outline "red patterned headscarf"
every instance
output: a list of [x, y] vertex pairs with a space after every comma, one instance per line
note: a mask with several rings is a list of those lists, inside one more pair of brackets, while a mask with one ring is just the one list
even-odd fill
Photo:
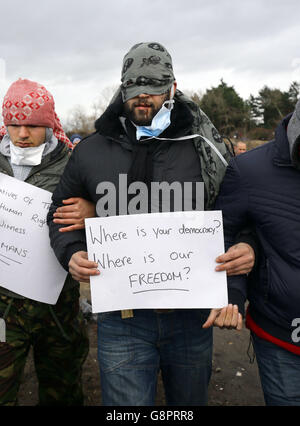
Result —
[[45, 87], [38, 83], [25, 79], [20, 78], [10, 86], [4, 98], [2, 108], [2, 114], [4, 122], [4, 126], [0, 128], [0, 138], [4, 136], [6, 132], [5, 126], [12, 125], [32, 125], [52, 128], [53, 132], [57, 139], [65, 143], [69, 148], [73, 147], [70, 141], [63, 131], [60, 121], [55, 111], [55, 106], [53, 97], [49, 91]]

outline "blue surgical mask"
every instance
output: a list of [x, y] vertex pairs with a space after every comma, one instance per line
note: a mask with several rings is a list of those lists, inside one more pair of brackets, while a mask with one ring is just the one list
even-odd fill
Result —
[[136, 126], [136, 137], [139, 141], [142, 136], [151, 137], [157, 137], [170, 125], [171, 121], [170, 117], [174, 104], [174, 100], [168, 100], [170, 101], [165, 101], [162, 107], [153, 118], [150, 126]]

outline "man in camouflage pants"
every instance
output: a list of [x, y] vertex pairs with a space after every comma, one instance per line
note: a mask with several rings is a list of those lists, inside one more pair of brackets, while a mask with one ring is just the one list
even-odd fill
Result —
[[79, 293], [77, 287], [71, 291], [63, 291], [57, 303], [53, 308], [47, 305], [28, 299], [14, 299], [0, 294], [0, 309], [1, 315], [14, 300], [5, 319], [6, 325], [6, 343], [0, 343], [0, 405], [15, 405], [17, 394], [28, 353], [31, 345], [33, 346], [35, 367], [39, 383], [39, 405], [62, 405], [66, 406], [83, 404], [83, 396], [81, 382], [81, 368], [87, 354], [88, 346], [84, 322], [78, 311], [78, 301]]
[[[39, 385], [39, 404], [67, 406], [84, 404], [81, 379], [82, 366], [88, 353], [88, 340], [83, 317], [79, 310], [79, 283], [68, 275], [57, 303], [53, 306], [26, 298], [0, 287], [0, 313], [2, 332], [0, 340], [0, 405], [15, 405], [22, 375], [30, 347], [33, 348], [34, 361]], [[62, 129], [55, 112], [53, 97], [44, 87], [34, 82], [20, 79], [12, 84], [4, 98], [2, 111], [5, 127], [0, 128], [0, 172], [41, 188], [53, 192], [69, 158], [69, 141]], [[26, 101], [31, 95], [32, 103], [37, 102], [39, 106], [29, 111]], [[29, 284], [24, 276], [24, 286]], [[38, 156], [39, 147], [43, 147]]]

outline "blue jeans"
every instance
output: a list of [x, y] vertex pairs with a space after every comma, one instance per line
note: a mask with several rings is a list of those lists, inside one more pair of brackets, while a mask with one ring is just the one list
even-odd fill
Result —
[[253, 333], [252, 332], [253, 344], [256, 355], [260, 376], [263, 391], [266, 405], [271, 406], [300, 406], [300, 356], [286, 350], [272, 343], [260, 338]]
[[134, 310], [134, 318], [122, 319], [120, 311], [98, 314], [98, 355], [103, 405], [130, 406], [155, 406], [155, 400], [158, 374], [161, 369], [165, 392], [167, 405], [207, 405], [207, 391], [211, 373], [212, 355], [212, 329], [202, 329], [202, 325], [207, 318], [209, 310], [175, 310], [168, 312], [158, 313], [153, 310]]

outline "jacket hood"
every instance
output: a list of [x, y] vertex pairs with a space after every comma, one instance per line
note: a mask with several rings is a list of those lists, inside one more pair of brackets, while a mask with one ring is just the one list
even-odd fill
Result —
[[[95, 123], [96, 131], [105, 136], [114, 138], [118, 138], [123, 134], [127, 133], [127, 134], [131, 140], [136, 140], [135, 136], [136, 130], [134, 126], [129, 120], [124, 117], [124, 113], [122, 95], [120, 89], [118, 89], [111, 102], [105, 111]], [[191, 130], [194, 119], [187, 102], [182, 101], [180, 97], [181, 92], [177, 91], [174, 98], [175, 100], [174, 108], [171, 112], [171, 124], [159, 137], [167, 138], [170, 139], [185, 136], [191, 133]], [[125, 126], [121, 124], [125, 122]]]

